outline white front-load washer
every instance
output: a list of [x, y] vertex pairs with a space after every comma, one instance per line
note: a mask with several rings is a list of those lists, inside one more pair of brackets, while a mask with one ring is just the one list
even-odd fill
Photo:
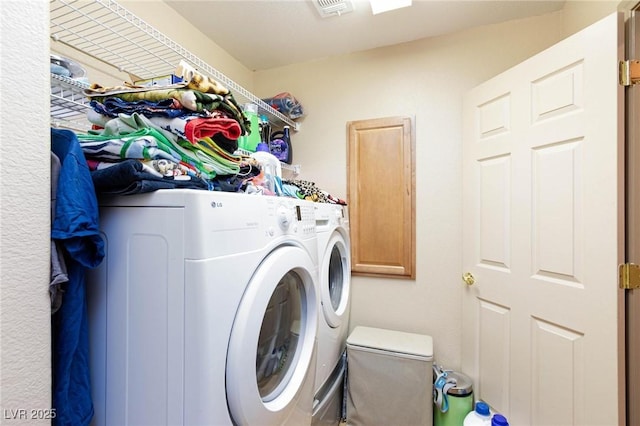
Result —
[[314, 393], [314, 407], [312, 424], [317, 425], [338, 424], [342, 413], [342, 384], [346, 368], [344, 356], [349, 329], [349, 322], [351, 299], [351, 282], [349, 226], [348, 211], [346, 206], [324, 203], [315, 203], [316, 230], [318, 243], [319, 289], [318, 353], [316, 365], [316, 377]]
[[106, 260], [88, 276], [88, 304], [90, 323], [92, 397], [95, 408], [94, 425], [297, 425], [310, 424], [313, 400], [318, 313], [317, 290], [317, 245], [313, 205], [297, 199], [193, 190], [172, 189], [134, 196], [119, 197], [101, 201], [100, 218], [106, 245]]

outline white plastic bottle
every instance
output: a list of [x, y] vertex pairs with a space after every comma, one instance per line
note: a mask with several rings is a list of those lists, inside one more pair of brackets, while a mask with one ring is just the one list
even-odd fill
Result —
[[475, 405], [475, 410], [468, 413], [463, 422], [463, 426], [491, 426], [491, 419], [490, 410], [488, 404], [482, 401], [478, 401]]
[[264, 144], [259, 144], [265, 147], [259, 147], [259, 150], [251, 154], [251, 157], [258, 161], [259, 164], [264, 173], [264, 180], [263, 185], [268, 191], [270, 195], [280, 195], [278, 194], [281, 184], [277, 181], [281, 179], [282, 174], [280, 161], [272, 154], [268, 152], [268, 147]]

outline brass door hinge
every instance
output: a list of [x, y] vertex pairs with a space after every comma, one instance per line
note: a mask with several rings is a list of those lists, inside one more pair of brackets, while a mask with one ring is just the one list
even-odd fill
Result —
[[625, 86], [629, 86], [637, 84], [640, 84], [640, 60], [628, 60], [619, 62], [619, 84]]
[[640, 266], [632, 263], [627, 263], [619, 265], [619, 289], [636, 289], [640, 288]]

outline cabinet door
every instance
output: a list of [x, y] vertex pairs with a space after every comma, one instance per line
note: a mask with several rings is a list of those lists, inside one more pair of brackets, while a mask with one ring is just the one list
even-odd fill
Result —
[[408, 117], [393, 117], [348, 122], [348, 202], [350, 207], [352, 256], [352, 272], [357, 275], [371, 275], [415, 279], [415, 145], [412, 119]]

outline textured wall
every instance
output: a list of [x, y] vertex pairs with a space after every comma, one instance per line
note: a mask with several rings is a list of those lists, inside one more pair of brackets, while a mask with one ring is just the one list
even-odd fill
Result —
[[51, 408], [50, 311], [48, 295], [49, 267], [50, 142], [49, 129], [49, 49], [47, 33], [49, 14], [48, 2], [40, 0], [2, 0], [0, 4], [0, 58], [0, 214], [0, 424], [50, 424], [50, 420], [37, 420], [38, 415]]

